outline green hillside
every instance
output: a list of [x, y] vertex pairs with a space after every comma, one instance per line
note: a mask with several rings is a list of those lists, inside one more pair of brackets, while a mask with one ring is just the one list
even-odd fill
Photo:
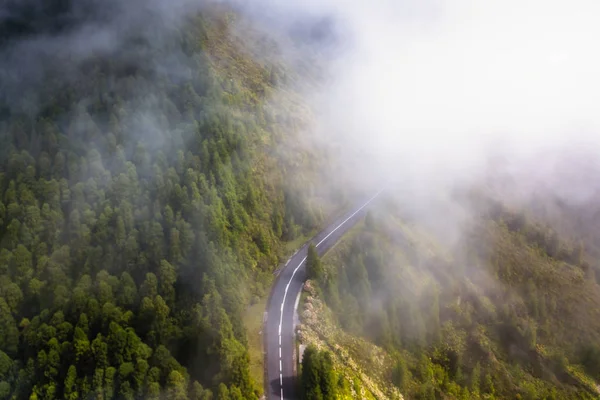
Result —
[[[284, 143], [292, 143], [311, 119], [288, 83], [296, 79], [293, 70], [275, 56], [257, 58], [258, 49], [275, 45], [271, 38], [228, 9], [208, 5], [201, 13], [187, 15], [181, 26], [157, 33], [163, 36], [127, 36], [113, 54], [93, 54], [69, 66], [69, 75], [56, 65], [39, 65], [40, 83], [23, 84], [20, 96], [0, 95], [0, 399], [92, 398], [97, 399], [256, 399], [262, 392], [262, 377], [250, 375], [248, 341], [243, 319], [246, 309], [266, 295], [279, 262], [286, 256], [285, 243], [313, 230], [329, 210], [311, 205], [316, 195], [303, 190], [302, 183], [315, 180], [321, 155], [286, 145], [287, 155], [279, 151]], [[10, 87], [7, 74], [3, 74], [1, 83]], [[277, 104], [271, 101], [275, 92], [280, 93]]]
[[[338, 364], [333, 368], [343, 375], [350, 366], [376, 383], [371, 393], [381, 392], [377, 398], [392, 398], [386, 392], [393, 384], [406, 398], [425, 399], [517, 398], [526, 399], [587, 399], [600, 398], [600, 289], [584, 247], [562, 237], [548, 225], [519, 209], [509, 209], [491, 198], [472, 195], [462, 198], [461, 203], [472, 217], [456, 234], [457, 240], [448, 243], [446, 234], [440, 236], [405, 210], [401, 202], [394, 200], [380, 203], [362, 225], [358, 227], [323, 259], [324, 271], [305, 308], [303, 341], [331, 351]], [[325, 311], [309, 312], [313, 307], [325, 307]], [[352, 357], [339, 357], [340, 348]]]

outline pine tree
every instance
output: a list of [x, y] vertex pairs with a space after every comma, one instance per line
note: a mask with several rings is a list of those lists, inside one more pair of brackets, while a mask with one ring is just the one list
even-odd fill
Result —
[[75, 365], [71, 365], [68, 370], [67, 375], [64, 382], [64, 394], [66, 399], [75, 399], [79, 398], [79, 394], [78, 394], [76, 385], [77, 373]]
[[401, 356], [396, 356], [396, 362], [392, 371], [392, 380], [395, 385], [402, 391], [405, 387], [408, 381], [408, 370], [406, 364], [404, 360]]
[[303, 399], [308, 400], [323, 400], [323, 396], [320, 385], [320, 375], [318, 357], [318, 350], [313, 346], [308, 346], [305, 350], [303, 356], [302, 365], [301, 388]]
[[475, 394], [478, 395], [480, 391], [481, 369], [479, 362], [477, 362], [471, 373], [470, 382], [470, 391]]
[[308, 250], [306, 262], [307, 275], [308, 279], [314, 280], [318, 283], [321, 283], [323, 278], [324, 272], [323, 266], [314, 244], [310, 244]]

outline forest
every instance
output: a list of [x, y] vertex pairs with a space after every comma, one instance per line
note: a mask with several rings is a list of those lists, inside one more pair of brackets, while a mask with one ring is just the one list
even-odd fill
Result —
[[[174, 1], [169, 13], [159, 1], [75, 0], [22, 0], [0, 4], [0, 218], [0, 399], [121, 399], [226, 400], [259, 399], [264, 384], [251, 374], [248, 333], [243, 318], [245, 311], [266, 297], [278, 266], [289, 256], [290, 246], [302, 242], [345, 202], [344, 182], [327, 181], [328, 191], [316, 185], [331, 160], [304, 135], [312, 117], [297, 88], [327, 74], [309, 57], [291, 62], [282, 55], [277, 41], [222, 3]], [[461, 200], [475, 217], [456, 247], [443, 252], [422, 234], [423, 227], [400, 212], [399, 201], [390, 200], [372, 213], [322, 260], [311, 246], [307, 263], [309, 276], [342, 330], [379, 346], [387, 355], [386, 382], [410, 399], [456, 398], [597, 399], [600, 368], [600, 250], [597, 201], [575, 208], [562, 204], [544, 209], [544, 194], [528, 212], [471, 192]], [[338, 369], [335, 350], [307, 346], [301, 368], [300, 387], [306, 399], [333, 399], [355, 395], [354, 388]]]
[[[322, 214], [297, 183], [318, 167], [293, 160], [293, 166], [278, 157], [276, 149], [303, 121], [268, 104], [269, 93], [292, 76], [280, 63], [256, 59], [232, 31], [237, 15], [229, 10], [209, 8], [186, 16], [181, 25], [154, 36], [132, 30], [110, 54], [87, 54], [72, 65], [57, 63], [45, 66], [41, 57], [35, 81], [29, 68], [4, 69], [0, 75], [3, 91], [0, 97], [0, 344], [0, 399], [257, 399], [263, 392], [262, 383], [249, 377], [247, 336], [241, 316], [246, 307], [267, 294], [275, 269], [285, 254], [283, 244], [317, 227]], [[35, 31], [36, 24], [3, 24], [1, 46], [10, 46]], [[245, 39], [260, 37], [260, 43], [270, 42], [255, 31]], [[12, 97], [10, 89], [19, 89], [19, 95]]]
[[[321, 260], [315, 254], [307, 265], [310, 278], [318, 284], [319, 296], [324, 299], [337, 325], [350, 335], [367, 340], [383, 349], [387, 356], [386, 381], [395, 385], [406, 398], [425, 399], [519, 398], [524, 399], [598, 399], [597, 383], [600, 379], [600, 287], [598, 283], [597, 264], [587, 251], [585, 240], [564, 236], [530, 212], [507, 207], [497, 200], [472, 192], [461, 199], [473, 216], [454, 247], [443, 247], [433, 234], [425, 234], [421, 223], [407, 215], [400, 205], [390, 201], [369, 213], [362, 226], [355, 228], [352, 234]], [[339, 352], [339, 343], [330, 335], [318, 352]], [[365, 352], [362, 361], [367, 370], [375, 361]], [[308, 392], [313, 393], [323, 388], [316, 382]], [[341, 372], [342, 359], [332, 370]]]

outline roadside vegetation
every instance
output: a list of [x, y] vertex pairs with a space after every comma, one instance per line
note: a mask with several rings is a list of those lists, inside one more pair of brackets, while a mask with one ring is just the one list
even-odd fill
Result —
[[[309, 280], [305, 286], [304, 299], [301, 309], [301, 316], [302, 322], [299, 332], [299, 340], [309, 347], [313, 347], [320, 357], [329, 357], [333, 363], [319, 363], [318, 375], [334, 376], [335, 386], [333, 390], [326, 393], [334, 393], [332, 398], [348, 400], [357, 398], [366, 399], [402, 399], [402, 395], [395, 386], [391, 385], [387, 377], [387, 371], [391, 368], [393, 360], [385, 351], [369, 341], [346, 332], [338, 326], [331, 311], [319, 296], [319, 289]], [[308, 396], [317, 393], [323, 393], [321, 380], [311, 379], [306, 379], [304, 374], [306, 357], [303, 357], [300, 375], [301, 393]]]
[[[450, 248], [437, 240], [434, 231], [429, 235], [417, 221], [402, 217], [398, 207], [389, 202], [368, 215], [364, 224], [356, 228], [353, 237], [344, 240], [321, 260], [317, 260], [310, 286], [319, 304], [324, 300], [327, 312], [321, 311], [317, 315], [330, 315], [331, 334], [304, 335], [305, 344], [315, 343], [334, 354], [339, 346], [349, 352], [351, 347], [335, 329], [340, 329], [358, 342], [365, 340], [376, 346], [363, 353], [354, 353], [352, 360], [365, 374], [380, 378], [378, 388], [394, 385], [406, 398], [427, 399], [452, 398], [590, 399], [599, 397], [600, 333], [600, 288], [593, 259], [585, 250], [584, 241], [572, 236], [567, 239], [541, 220], [518, 209], [510, 209], [488, 197], [471, 194], [462, 199], [474, 216], [466, 226], [459, 242]], [[317, 324], [305, 313], [303, 330], [314, 331]], [[378, 350], [385, 354], [378, 369], [372, 366]], [[334, 370], [341, 371], [349, 366], [342, 358]]]

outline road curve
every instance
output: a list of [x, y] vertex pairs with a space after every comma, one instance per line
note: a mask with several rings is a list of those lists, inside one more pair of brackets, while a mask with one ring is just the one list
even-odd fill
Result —
[[[306, 277], [305, 263], [307, 254], [308, 244], [305, 244], [297, 253], [293, 255], [280, 272], [272, 289], [267, 308], [265, 327], [266, 372], [267, 376], [266, 385], [266, 396], [268, 400], [281, 399], [299, 399], [295, 382], [294, 337], [294, 314], [295, 304]], [[323, 254], [337, 242], [366, 212], [366, 207], [383, 191], [381, 190], [372, 197], [335, 221], [311, 240], [316, 246], [319, 255]]]

